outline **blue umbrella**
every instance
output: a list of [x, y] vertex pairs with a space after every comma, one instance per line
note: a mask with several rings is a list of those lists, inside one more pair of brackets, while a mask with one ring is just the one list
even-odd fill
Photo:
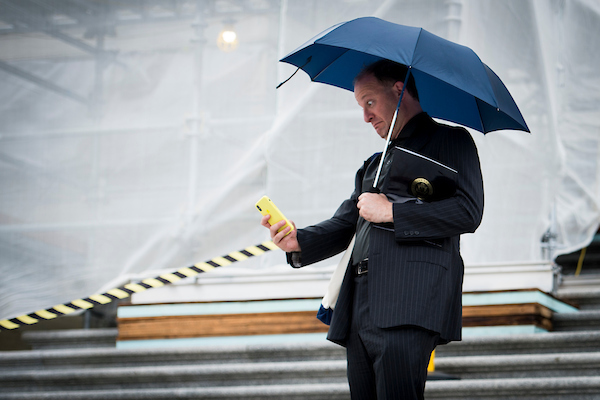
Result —
[[407, 66], [415, 81], [422, 109], [433, 117], [467, 126], [484, 133], [504, 129], [530, 131], [512, 97], [498, 76], [470, 49], [439, 37], [423, 29], [391, 23], [374, 17], [365, 17], [335, 25], [319, 34], [279, 61], [293, 65], [305, 71], [313, 81], [328, 84], [353, 91], [353, 80], [363, 67], [382, 59], [388, 59]]

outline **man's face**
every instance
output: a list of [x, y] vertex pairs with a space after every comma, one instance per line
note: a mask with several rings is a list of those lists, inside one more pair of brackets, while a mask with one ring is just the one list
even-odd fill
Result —
[[[354, 88], [355, 97], [359, 105], [363, 110], [364, 121], [371, 124], [381, 138], [386, 139], [392, 119], [399, 99], [399, 95], [395, 85], [385, 85], [378, 80], [372, 75], [365, 75], [356, 82]], [[398, 132], [392, 132], [392, 138], [396, 137]]]

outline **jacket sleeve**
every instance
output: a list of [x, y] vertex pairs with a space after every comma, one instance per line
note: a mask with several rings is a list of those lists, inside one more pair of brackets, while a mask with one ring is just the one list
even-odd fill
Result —
[[397, 203], [393, 204], [395, 238], [397, 242], [416, 240], [447, 238], [470, 232], [474, 232], [479, 225], [483, 216], [484, 196], [483, 183], [477, 150], [472, 138], [468, 132], [461, 128], [448, 128], [446, 132], [440, 132], [436, 139], [441, 141], [438, 160], [454, 168], [458, 171], [456, 194], [447, 199], [428, 203]]
[[[305, 266], [325, 259], [334, 256], [347, 249], [350, 242], [355, 233], [359, 214], [356, 205], [359, 197], [362, 192], [362, 181], [367, 165], [375, 159], [377, 154], [371, 156], [357, 172], [355, 178], [355, 189], [351, 196], [343, 202], [332, 217], [315, 225], [298, 230], [298, 239], [301, 249], [301, 254], [300, 258], [301, 266]], [[291, 257], [288, 252], [288, 263], [294, 265], [290, 262]]]

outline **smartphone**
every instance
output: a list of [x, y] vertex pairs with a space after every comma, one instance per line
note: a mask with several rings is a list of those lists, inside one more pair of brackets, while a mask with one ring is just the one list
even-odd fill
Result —
[[280, 229], [277, 231], [279, 232], [283, 230], [288, 226], [292, 229], [286, 235], [294, 230], [294, 226], [290, 222], [277, 207], [268, 196], [263, 196], [255, 205], [259, 212], [263, 215], [270, 214], [269, 224], [273, 225], [282, 220], [282, 219], [286, 221], [286, 224]]

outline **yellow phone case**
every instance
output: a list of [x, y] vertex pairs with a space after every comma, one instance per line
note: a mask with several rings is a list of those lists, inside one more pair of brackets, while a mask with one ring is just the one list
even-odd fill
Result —
[[283, 218], [287, 223], [280, 229], [278, 231], [285, 229], [288, 225], [291, 229], [289, 233], [294, 230], [294, 226], [290, 222], [277, 207], [268, 196], [263, 196], [255, 205], [256, 207], [262, 215], [270, 214], [269, 224], [273, 225], [282, 220]]

